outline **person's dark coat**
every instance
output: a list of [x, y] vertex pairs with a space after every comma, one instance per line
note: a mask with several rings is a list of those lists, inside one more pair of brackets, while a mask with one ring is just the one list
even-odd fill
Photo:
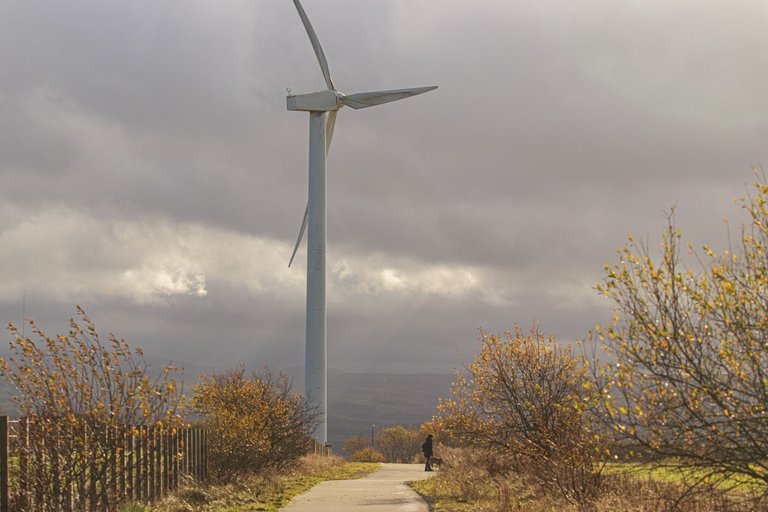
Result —
[[422, 447], [422, 451], [425, 457], [432, 457], [433, 455], [433, 451], [432, 436], [429, 436], [423, 444]]

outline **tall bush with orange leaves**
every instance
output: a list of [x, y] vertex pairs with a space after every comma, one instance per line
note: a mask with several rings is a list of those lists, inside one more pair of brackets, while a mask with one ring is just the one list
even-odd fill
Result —
[[0, 374], [15, 388], [14, 400], [21, 415], [27, 417], [25, 429], [19, 434], [30, 439], [20, 456], [28, 468], [20, 477], [30, 480], [23, 483], [35, 492], [36, 502], [16, 502], [14, 510], [33, 510], [37, 512], [82, 510], [86, 501], [100, 510], [113, 511], [127, 498], [115, 493], [115, 479], [120, 476], [112, 469], [120, 452], [124, 465], [130, 465], [132, 444], [125, 441], [131, 437], [146, 435], [146, 425], [162, 431], [180, 426], [183, 406], [182, 390], [174, 378], [175, 369], [166, 366], [156, 377], [151, 377], [141, 349], [132, 350], [124, 340], [109, 334], [107, 344], [103, 344], [95, 326], [79, 306], [76, 319], [71, 319], [69, 333], [51, 338], [30, 321], [36, 340], [22, 336], [17, 327], [11, 324], [10, 357], [0, 360]]
[[393, 425], [383, 429], [379, 438], [379, 451], [384, 455], [387, 462], [394, 463], [410, 463], [421, 451], [421, 446], [424, 441], [418, 429], [414, 428], [410, 428], [400, 425]]
[[484, 448], [498, 471], [513, 471], [528, 481], [575, 503], [587, 503], [595, 497], [599, 489], [601, 468], [595, 435], [590, 431], [591, 413], [594, 409], [596, 397], [585, 359], [574, 354], [570, 347], [557, 344], [554, 338], [544, 336], [536, 328], [525, 336], [516, 325], [514, 332], [501, 336], [481, 332], [481, 349], [463, 373], [458, 372], [451, 389], [451, 398], [440, 401], [436, 427], [452, 444]]
[[221, 480], [245, 475], [265, 469], [281, 469], [296, 463], [309, 449], [312, 435], [318, 423], [318, 412], [305, 397], [291, 390], [291, 381], [283, 374], [276, 376], [268, 370], [253, 373], [250, 377], [246, 377], [244, 368], [219, 374], [203, 376], [194, 389], [191, 405], [199, 415], [208, 430], [209, 450], [209, 473]]
[[[598, 290], [614, 302], [614, 322], [596, 331], [610, 361], [596, 377], [601, 380], [607, 419], [619, 442], [626, 444], [625, 451], [661, 460], [702, 481], [733, 480], [733, 475], [762, 482], [768, 492], [768, 181], [760, 171], [750, 193], [740, 201], [752, 221], [741, 229], [738, 240], [729, 244], [729, 249], [717, 253], [705, 245], [700, 249], [684, 245], [671, 213], [657, 252], [630, 237], [627, 245], [619, 250], [619, 263], [606, 268], [606, 275]], [[692, 269], [682, 263], [687, 256]]]

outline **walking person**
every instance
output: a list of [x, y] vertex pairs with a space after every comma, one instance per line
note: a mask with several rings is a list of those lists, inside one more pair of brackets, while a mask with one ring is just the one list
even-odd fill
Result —
[[433, 435], [429, 433], [426, 439], [421, 448], [425, 458], [425, 471], [433, 471], [431, 464], [431, 459], [433, 455]]

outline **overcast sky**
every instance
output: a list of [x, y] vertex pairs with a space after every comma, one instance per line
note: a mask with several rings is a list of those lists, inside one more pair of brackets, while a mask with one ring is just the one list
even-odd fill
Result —
[[[725, 217], [735, 224], [743, 216], [733, 200], [753, 178], [752, 168], [768, 162], [768, 6], [765, 1], [649, 0], [487, 0], [303, 0], [325, 50], [336, 85], [345, 93], [436, 84], [437, 92], [368, 110], [341, 110], [328, 163], [328, 336], [330, 365], [346, 371], [447, 372], [477, 350], [477, 328], [498, 332], [536, 321], [564, 342], [572, 342], [609, 315], [610, 304], [593, 290], [629, 232], [655, 241], [673, 204], [687, 241], [716, 244], [726, 238]], [[241, 363], [286, 368], [304, 363], [305, 251], [291, 270], [287, 264], [306, 204], [308, 115], [285, 109], [286, 87], [299, 94], [324, 88], [323, 78], [291, 0], [4, 0], [0, 24], [0, 308], [3, 321], [21, 322], [24, 295], [27, 313], [52, 333], [62, 331], [80, 303], [102, 330], [115, 332], [153, 357], [223, 368]]]

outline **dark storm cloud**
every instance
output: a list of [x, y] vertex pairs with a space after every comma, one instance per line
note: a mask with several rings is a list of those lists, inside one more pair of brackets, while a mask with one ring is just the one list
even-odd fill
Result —
[[[768, 59], [764, 27], [768, 14], [761, 2], [613, 2], [608, 0], [511, 2], [305, 0], [305, 7], [324, 46], [336, 84], [345, 92], [437, 84], [436, 92], [376, 109], [341, 111], [329, 159], [329, 348], [337, 365], [365, 370], [448, 368], [475, 349], [477, 327], [500, 331], [538, 319], [545, 330], [571, 342], [607, 315], [608, 306], [591, 289], [629, 231], [653, 240], [675, 204], [680, 226], [694, 243], [725, 240], [724, 217], [736, 222], [743, 217], [731, 199], [742, 192], [752, 166], [766, 162]], [[7, 2], [0, 23], [0, 258], [4, 285], [0, 306], [8, 319], [16, 319], [23, 290], [38, 303], [39, 318], [57, 322], [71, 315], [76, 301], [88, 307], [98, 323], [159, 354], [202, 363], [300, 365], [303, 352], [303, 270], [285, 268], [306, 202], [307, 118], [285, 110], [285, 87], [299, 93], [323, 88], [322, 76], [290, 0], [70, 2]]]

